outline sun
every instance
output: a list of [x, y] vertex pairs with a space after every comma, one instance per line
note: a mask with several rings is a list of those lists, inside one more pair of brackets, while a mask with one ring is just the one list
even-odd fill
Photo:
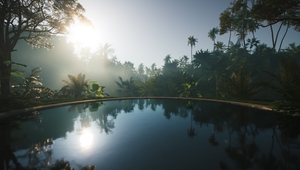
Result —
[[80, 57], [81, 54], [83, 49], [87, 50], [91, 53], [95, 52], [99, 46], [100, 42], [99, 39], [99, 35], [95, 28], [94, 27], [91, 22], [83, 22], [78, 20], [74, 20], [76, 21], [68, 28], [67, 41], [68, 42], [73, 43], [74, 47], [74, 53]]

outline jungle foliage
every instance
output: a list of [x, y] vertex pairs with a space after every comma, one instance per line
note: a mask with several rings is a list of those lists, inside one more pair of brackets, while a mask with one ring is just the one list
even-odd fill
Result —
[[[219, 49], [212, 51], [207, 51], [199, 50], [195, 52], [191, 63], [186, 55], [178, 59], [174, 59], [168, 54], [164, 59], [164, 64], [160, 69], [153, 63], [150, 68], [141, 64], [136, 69], [133, 63], [129, 62], [122, 63], [113, 58], [109, 59], [105, 57], [93, 56], [94, 64], [101, 63], [105, 63], [104, 67], [106, 75], [112, 70], [120, 75], [111, 80], [103, 78], [97, 81], [89, 81], [84, 74], [80, 73], [76, 76], [68, 75], [69, 80], [62, 80], [65, 84], [60, 90], [52, 90], [42, 86], [41, 79], [38, 75], [41, 69], [34, 69], [30, 75], [26, 78], [21, 74], [15, 78], [18, 83], [12, 83], [12, 94], [23, 94], [17, 96], [31, 96], [35, 100], [51, 98], [51, 99], [64, 98], [100, 98], [108, 96], [108, 93], [113, 96], [163, 96], [216, 98], [225, 99], [260, 100], [277, 101], [277, 110], [284, 110], [296, 112], [299, 111], [299, 67], [299, 46], [292, 44], [287, 48], [280, 52], [274, 53], [271, 47], [259, 43], [254, 47], [251, 48], [246, 42], [246, 48], [247, 56], [244, 55], [244, 48], [236, 43], [229, 48]], [[113, 81], [108, 85], [103, 86], [101, 82], [108, 82]], [[102, 73], [99, 73], [99, 77], [102, 77]]]
[[[10, 80], [13, 99], [15, 92], [24, 96], [33, 96], [33, 99], [40, 98], [65, 98], [92, 97], [96, 98], [108, 96], [104, 89], [114, 96], [169, 96], [219, 98], [228, 99], [252, 99], [277, 101], [278, 110], [299, 112], [299, 90], [300, 70], [299, 65], [300, 45], [291, 42], [287, 48], [282, 48], [282, 43], [290, 27], [299, 30], [299, 14], [297, 10], [299, 6], [299, 0], [278, 1], [262, 0], [258, 1], [236, 0], [231, 3], [229, 7], [220, 14], [220, 25], [209, 30], [208, 35], [213, 42], [213, 51], [199, 49], [193, 54], [193, 48], [199, 40], [193, 36], [189, 36], [187, 44], [191, 49], [191, 62], [187, 56], [183, 56], [178, 59], [172, 59], [171, 55], [167, 55], [163, 58], [164, 64], [160, 69], [154, 62], [149, 68], [142, 63], [136, 68], [132, 62], [128, 61], [121, 63], [112, 55], [114, 51], [109, 44], [105, 44], [98, 52], [92, 55], [89, 63], [91, 68], [100, 68], [96, 70], [98, 78], [96, 82], [85, 78], [85, 74], [80, 73], [76, 76], [68, 75], [69, 81], [63, 80], [66, 85], [59, 90], [52, 91], [42, 86], [41, 80], [37, 75], [39, 70], [33, 70], [29, 78], [24, 77], [22, 71], [14, 69], [10, 70], [10, 78], [4, 78], [1, 73], [3, 96], [8, 94], [5, 90], [9, 89], [6, 81]], [[270, 48], [255, 36], [256, 30], [269, 26], [272, 43]], [[218, 42], [218, 35], [229, 33], [228, 43]], [[25, 66], [7, 59], [2, 62], [8, 69], [13, 65]], [[232, 32], [238, 39], [236, 43], [231, 41]], [[75, 3], [78, 7], [79, 15], [83, 17], [80, 4]], [[277, 31], [272, 28], [276, 24], [280, 24]], [[278, 36], [280, 32], [284, 33], [281, 40]], [[281, 6], [280, 10], [276, 12], [277, 6]], [[271, 11], [260, 9], [267, 9], [271, 7]]]
[[62, 34], [67, 33], [67, 27], [76, 20], [91, 24], [89, 20], [83, 15], [85, 11], [81, 4], [74, 0], [61, 1], [57, 0], [45, 1], [47, 0], [38, 0], [16, 1], [3, 0], [0, 4], [1, 17], [0, 18], [0, 67], [1, 95], [9, 96], [10, 92], [10, 74], [12, 73], [12, 69], [11, 65], [4, 64], [7, 62], [12, 62], [11, 53], [16, 50], [15, 48], [18, 41], [23, 40], [36, 47], [43, 47], [50, 49], [54, 46], [49, 41], [52, 35]]

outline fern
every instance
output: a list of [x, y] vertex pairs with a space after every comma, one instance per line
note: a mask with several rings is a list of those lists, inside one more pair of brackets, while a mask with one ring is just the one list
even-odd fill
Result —
[[274, 106], [275, 110], [282, 110], [288, 112], [299, 112], [300, 110], [300, 66], [296, 59], [291, 57], [284, 57], [280, 60], [279, 64], [279, 68], [280, 72], [277, 76], [276, 74], [265, 71], [264, 72], [275, 79], [277, 83], [276, 84], [269, 82], [260, 82], [260, 84], [272, 89], [274, 89], [282, 98], [281, 100], [276, 102]]

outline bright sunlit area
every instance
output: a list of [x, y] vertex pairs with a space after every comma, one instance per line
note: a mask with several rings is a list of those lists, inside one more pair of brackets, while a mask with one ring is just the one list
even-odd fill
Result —
[[100, 44], [100, 39], [99, 35], [98, 30], [97, 31], [91, 21], [82, 21], [78, 19], [76, 19], [74, 23], [70, 25], [68, 29], [69, 33], [67, 35], [67, 42], [72, 43], [74, 47], [74, 53], [80, 58], [84, 57], [83, 56], [87, 57], [86, 60], [90, 60], [90, 55], [85, 55], [82, 53], [87, 53], [91, 54], [96, 52], [99, 48]]
[[300, 169], [300, 141], [300, 0], [124, 0], [0, 0], [0, 169], [72, 169], [77, 170], [114, 169]]
[[81, 133], [79, 138], [81, 147], [85, 148], [89, 148], [92, 147], [93, 141], [93, 134], [87, 130], [83, 130], [82, 133]]

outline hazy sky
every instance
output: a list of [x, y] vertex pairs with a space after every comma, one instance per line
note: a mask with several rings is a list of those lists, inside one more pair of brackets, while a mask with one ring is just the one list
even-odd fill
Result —
[[[208, 38], [208, 32], [214, 27], [219, 26], [219, 19], [220, 13], [224, 11], [230, 4], [231, 0], [140, 0], [85, 0], [78, 0], [86, 10], [86, 15], [93, 23], [99, 35], [99, 39], [102, 44], [107, 43], [111, 44], [115, 50], [115, 54], [120, 62], [129, 61], [134, 63], [136, 68], [141, 63], [148, 66], [155, 62], [159, 68], [163, 65], [163, 58], [170, 53], [172, 59], [177, 59], [185, 55], [190, 56], [190, 47], [187, 45], [188, 37], [193, 36], [199, 40], [194, 49], [194, 52], [201, 49], [206, 50], [212, 50], [213, 46], [212, 40]], [[262, 42], [271, 46], [270, 28], [261, 29], [257, 31], [256, 36]], [[290, 29], [285, 40], [284, 48], [290, 43], [294, 42], [298, 45], [300, 41], [300, 33], [294, 31]], [[216, 40], [221, 41], [227, 44], [229, 35], [217, 36]], [[232, 42], [236, 41], [234, 36]], [[284, 34], [282, 30], [281, 37]]]

